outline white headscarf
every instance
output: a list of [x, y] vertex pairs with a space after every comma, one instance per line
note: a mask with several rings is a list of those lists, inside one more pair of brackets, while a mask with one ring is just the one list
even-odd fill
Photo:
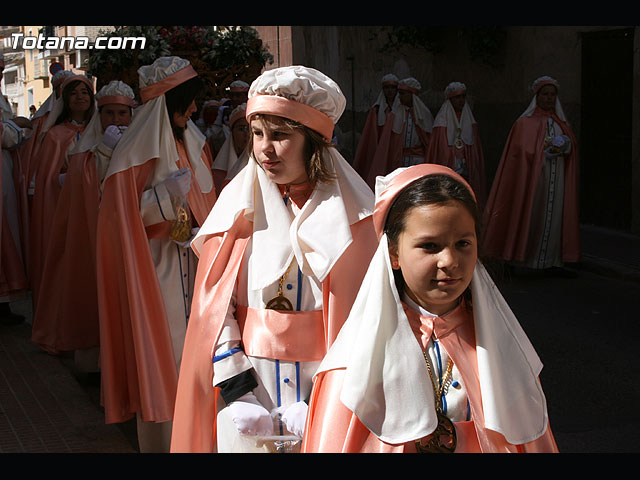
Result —
[[[379, 246], [371, 262], [349, 316], [332, 346], [319, 367], [318, 373], [339, 368], [346, 368], [340, 401], [355, 413], [365, 426], [384, 442], [399, 444], [418, 439], [431, 434], [437, 425], [433, 389], [428, 381], [415, 381], [429, 376], [420, 348], [401, 304], [390, 261], [386, 234], [382, 234]], [[538, 380], [542, 364], [520, 325], [483, 266], [478, 261], [471, 284], [473, 303], [478, 369], [486, 428], [502, 433], [511, 444], [521, 444], [534, 440], [545, 432], [548, 421], [545, 398]], [[410, 169], [418, 173], [415, 180], [423, 176], [422, 171], [430, 169], [444, 171], [444, 166], [424, 164], [398, 169], [385, 177], [377, 177], [376, 200], [397, 176]]]
[[[428, 108], [417, 95], [421, 89], [421, 85], [419, 81], [412, 77], [408, 77], [399, 81], [399, 89], [403, 88], [407, 88], [412, 91], [413, 110], [416, 123], [424, 132], [431, 133], [433, 125], [433, 116]], [[394, 111], [395, 117], [393, 131], [398, 134], [402, 132], [405, 120], [404, 107], [400, 102]]]
[[[215, 158], [212, 167], [213, 170], [222, 170], [228, 172], [233, 169], [239, 159], [233, 140], [233, 136], [230, 134], [226, 139]], [[246, 107], [246, 103], [243, 103], [234, 109], [229, 116], [229, 127], [231, 131], [235, 122], [239, 119], [245, 117]]]
[[[255, 272], [250, 280], [249, 288], [257, 290], [272, 284], [285, 272], [294, 256], [305, 275], [313, 275], [320, 281], [324, 280], [335, 263], [353, 240], [350, 229], [351, 225], [372, 214], [373, 208], [373, 192], [334, 147], [328, 147], [323, 157], [325, 164], [337, 177], [336, 181], [317, 184], [310, 198], [293, 220], [285, 206], [278, 186], [268, 178], [251, 153], [248, 164], [222, 191], [209, 216], [192, 243], [194, 250], [198, 253], [206, 235], [227, 231], [241, 213], [253, 223], [253, 239], [250, 271]], [[327, 117], [335, 124], [344, 110], [346, 99], [335, 82], [317, 70], [301, 66], [291, 66], [266, 71], [251, 84], [247, 108], [248, 120], [255, 113], [276, 114], [273, 109], [294, 120], [323, 127], [325, 135], [328, 130]]]
[[473, 145], [474, 141], [473, 126], [476, 122], [469, 105], [465, 101], [461, 115], [459, 120], [453, 107], [449, 99], [451, 94], [455, 92], [466, 92], [466, 87], [463, 83], [457, 82], [451, 82], [445, 89], [445, 101], [438, 112], [434, 121], [434, 127], [446, 127], [448, 144], [451, 146], [455, 144], [457, 130], [461, 129], [461, 139], [467, 145]]
[[[392, 111], [397, 108], [400, 102], [399, 97], [396, 93], [392, 105], [389, 105], [382, 89], [378, 95], [376, 102], [375, 102], [372, 107], [378, 106], [378, 115], [377, 122], [378, 126], [383, 126], [386, 122], [387, 115], [386, 112], [386, 108], [389, 107]], [[390, 73], [383, 76], [381, 82], [383, 86], [388, 83], [393, 83], [398, 84], [399, 80], [396, 75]]]
[[[521, 115], [521, 117], [527, 116], [531, 116], [537, 105], [537, 94], [541, 87], [548, 84], [555, 85], [559, 92], [559, 84], [556, 80], [549, 76], [542, 76], [533, 81], [531, 88], [533, 92], [533, 97], [528, 107]], [[567, 122], [564, 112], [559, 99], [559, 94], [556, 98], [555, 113], [563, 122]]]
[[[154, 63], [139, 68], [139, 84], [145, 103], [137, 110], [134, 118], [114, 150], [105, 179], [117, 173], [142, 164], [153, 158], [159, 158], [155, 165], [151, 180], [153, 184], [164, 180], [172, 173], [178, 170], [176, 163], [179, 157], [166, 105], [164, 92], [197, 75], [187, 60], [174, 56], [158, 58]], [[184, 132], [184, 142], [194, 174], [203, 193], [208, 193], [213, 187], [213, 179], [209, 168], [202, 159], [202, 151], [206, 138], [190, 119]], [[144, 93], [154, 89], [158, 90], [147, 99]]]

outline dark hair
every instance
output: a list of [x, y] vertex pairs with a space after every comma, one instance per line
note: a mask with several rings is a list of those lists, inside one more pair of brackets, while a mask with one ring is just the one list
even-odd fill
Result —
[[57, 125], [63, 123], [71, 118], [71, 110], [68, 105], [69, 98], [73, 90], [80, 84], [86, 86], [90, 96], [90, 108], [85, 112], [84, 119], [86, 121], [92, 117], [95, 107], [93, 87], [91, 87], [81, 80], [75, 80], [67, 84], [62, 92], [63, 104], [63, 108], [55, 123]]
[[[297, 122], [287, 118], [270, 115], [254, 114], [251, 119], [259, 119], [280, 122], [292, 130], [297, 130], [302, 132], [305, 137], [304, 155], [305, 161], [305, 170], [310, 183], [327, 183], [335, 179], [335, 174], [328, 169], [322, 157], [326, 148], [334, 148], [333, 144], [327, 141], [317, 132]], [[253, 148], [253, 136], [251, 133], [247, 148], [248, 152], [252, 152]]]
[[196, 76], [174, 87], [165, 93], [165, 101], [169, 117], [174, 134], [178, 140], [182, 140], [184, 135], [184, 128], [173, 125], [173, 113], [181, 114], [185, 113], [198, 94], [202, 91], [204, 85], [200, 77]]
[[[452, 202], [458, 202], [464, 206], [474, 219], [477, 239], [481, 239], [481, 214], [473, 195], [467, 187], [451, 176], [443, 174], [423, 176], [403, 189], [391, 205], [385, 222], [384, 231], [388, 238], [389, 245], [392, 249], [397, 247], [399, 237], [406, 227], [406, 218], [413, 208], [425, 205], [444, 204]], [[400, 270], [394, 270], [395, 281], [398, 291], [402, 297], [404, 289], [404, 279]], [[470, 306], [470, 289], [466, 290], [465, 296]]]

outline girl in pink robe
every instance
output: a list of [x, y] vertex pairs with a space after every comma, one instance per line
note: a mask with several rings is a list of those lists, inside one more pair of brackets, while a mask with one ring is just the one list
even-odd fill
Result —
[[346, 318], [376, 243], [372, 221], [373, 192], [330, 143], [333, 128], [347, 101], [334, 81], [314, 69], [297, 66], [269, 70], [252, 83], [247, 104], [247, 118], [252, 128], [251, 157], [246, 167], [227, 185], [192, 245], [199, 257], [195, 290], [178, 385], [171, 452], [260, 452], [256, 438], [300, 436], [304, 423], [313, 372], [334, 340]]
[[318, 369], [312, 393], [303, 447], [304, 452], [384, 453], [389, 452], [556, 452], [557, 448], [549, 427], [545, 399], [538, 378], [542, 365], [526, 336], [477, 257], [477, 228], [479, 215], [472, 191], [463, 178], [445, 166], [426, 164], [397, 170], [378, 182], [374, 222], [380, 243], [346, 323]]

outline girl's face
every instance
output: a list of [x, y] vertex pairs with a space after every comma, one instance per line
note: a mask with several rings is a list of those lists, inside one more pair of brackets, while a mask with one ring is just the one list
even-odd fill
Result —
[[399, 235], [396, 247], [390, 247], [390, 256], [393, 269], [401, 269], [405, 284], [405, 290], [411, 299], [432, 314], [441, 315], [453, 309], [471, 281], [477, 258], [477, 241], [474, 218], [460, 202], [453, 201], [447, 203], [418, 206], [411, 209], [405, 219], [405, 230]]
[[258, 163], [263, 169], [269, 179], [280, 185], [303, 183], [308, 180], [305, 164], [305, 150], [306, 138], [300, 130], [293, 130], [277, 117], [268, 116], [251, 120], [251, 131], [253, 146], [253, 154]]
[[107, 104], [101, 107], [100, 114], [101, 124], [104, 131], [109, 125], [122, 126], [128, 126], [131, 119], [131, 108], [125, 105], [119, 104]]
[[72, 89], [70, 93], [68, 102], [70, 111], [76, 113], [85, 112], [90, 109], [91, 103], [91, 95], [88, 86], [83, 83], [80, 83]]
[[194, 99], [183, 114], [174, 111], [172, 121], [173, 121], [173, 125], [177, 127], [184, 128], [191, 117], [193, 113], [197, 112], [197, 107]]

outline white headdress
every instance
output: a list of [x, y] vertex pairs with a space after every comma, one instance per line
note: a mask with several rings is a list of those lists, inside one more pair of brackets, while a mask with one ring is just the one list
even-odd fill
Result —
[[[383, 232], [386, 214], [398, 193], [411, 183], [425, 175], [444, 173], [469, 186], [461, 177], [446, 167], [433, 164], [423, 164], [412, 167], [398, 169], [385, 177], [377, 177], [374, 222], [380, 241], [347, 320], [319, 368], [318, 373], [334, 369], [346, 368], [340, 401], [355, 413], [365, 426], [384, 442], [399, 444], [418, 439], [432, 433], [437, 424], [433, 391], [430, 382], [415, 380], [429, 378], [421, 350], [401, 304], [390, 262], [387, 236]], [[484, 427], [502, 433], [510, 443], [521, 444], [534, 440], [545, 432], [548, 422], [545, 398], [538, 380], [542, 364], [520, 325], [483, 266], [478, 261], [471, 282], [478, 368], [485, 422]]]
[[[248, 164], [222, 191], [212, 211], [191, 245], [198, 252], [206, 235], [227, 231], [241, 213], [254, 223], [252, 254], [249, 261], [252, 273], [249, 288], [257, 290], [273, 283], [286, 271], [294, 256], [303, 272], [308, 275], [313, 275], [320, 281], [324, 280], [337, 260], [352, 241], [351, 225], [372, 214], [373, 192], [334, 147], [326, 147], [322, 160], [331, 172], [336, 174], [337, 180], [316, 185], [313, 193], [296, 217], [292, 219], [282, 200], [278, 186], [268, 178], [251, 154]], [[246, 114], [249, 121], [254, 114], [274, 115], [297, 121], [330, 139], [333, 128], [345, 108], [346, 101], [336, 82], [317, 70], [301, 66], [290, 66], [266, 71], [251, 84]], [[332, 229], [325, 228], [330, 221]]]
[[[114, 150], [105, 179], [114, 174], [132, 167], [141, 165], [153, 158], [159, 159], [156, 163], [151, 181], [154, 183], [162, 181], [178, 169], [176, 164], [178, 154], [164, 96], [167, 91], [198, 75], [189, 61], [175, 56], [159, 58], [150, 65], [138, 68], [140, 93], [143, 104], [137, 111], [133, 120]], [[202, 192], [207, 194], [213, 187], [213, 181], [210, 169], [202, 159], [202, 149], [206, 139], [194, 123], [190, 119], [184, 132], [184, 141], [190, 163]]]

